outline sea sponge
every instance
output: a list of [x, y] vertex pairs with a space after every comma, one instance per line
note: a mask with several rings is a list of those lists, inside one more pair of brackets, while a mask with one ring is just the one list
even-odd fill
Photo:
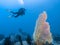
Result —
[[35, 42], [39, 41], [41, 43], [46, 43], [46, 41], [49, 43], [53, 42], [52, 41], [52, 35], [50, 31], [50, 26], [48, 22], [46, 22], [47, 18], [47, 15], [45, 11], [39, 15], [37, 20], [36, 23], [35, 29], [33, 34], [33, 38]]

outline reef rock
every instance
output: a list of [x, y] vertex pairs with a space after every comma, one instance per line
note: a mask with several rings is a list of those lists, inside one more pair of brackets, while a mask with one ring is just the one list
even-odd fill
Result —
[[33, 40], [37, 43], [39, 43], [36, 45], [42, 45], [42, 43], [46, 43], [46, 41], [49, 43], [53, 42], [52, 41], [52, 35], [50, 31], [50, 26], [48, 22], [46, 22], [47, 18], [47, 15], [45, 11], [39, 15], [37, 20], [36, 23], [35, 29], [33, 35]]

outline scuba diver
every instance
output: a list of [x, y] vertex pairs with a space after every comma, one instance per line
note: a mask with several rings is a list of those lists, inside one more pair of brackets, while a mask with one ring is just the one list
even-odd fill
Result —
[[17, 17], [25, 15], [25, 8], [21, 8], [16, 12], [10, 11], [8, 11], [14, 15], [10, 15], [9, 17], [13, 17], [17, 18]]

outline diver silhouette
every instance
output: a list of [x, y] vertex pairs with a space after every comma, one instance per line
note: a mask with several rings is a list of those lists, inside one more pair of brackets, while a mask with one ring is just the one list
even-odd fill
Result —
[[9, 12], [13, 14], [12, 16], [16, 18], [17, 17], [25, 15], [25, 8], [20, 8], [17, 12], [11, 11]]

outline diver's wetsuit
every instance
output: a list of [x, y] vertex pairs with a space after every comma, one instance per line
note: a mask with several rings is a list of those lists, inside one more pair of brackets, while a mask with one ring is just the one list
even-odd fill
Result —
[[17, 11], [19, 12], [15, 12], [11, 11], [12, 14], [15, 14], [11, 16], [16, 17], [17, 17], [21, 15], [21, 16], [25, 15], [25, 8], [21, 8]]

